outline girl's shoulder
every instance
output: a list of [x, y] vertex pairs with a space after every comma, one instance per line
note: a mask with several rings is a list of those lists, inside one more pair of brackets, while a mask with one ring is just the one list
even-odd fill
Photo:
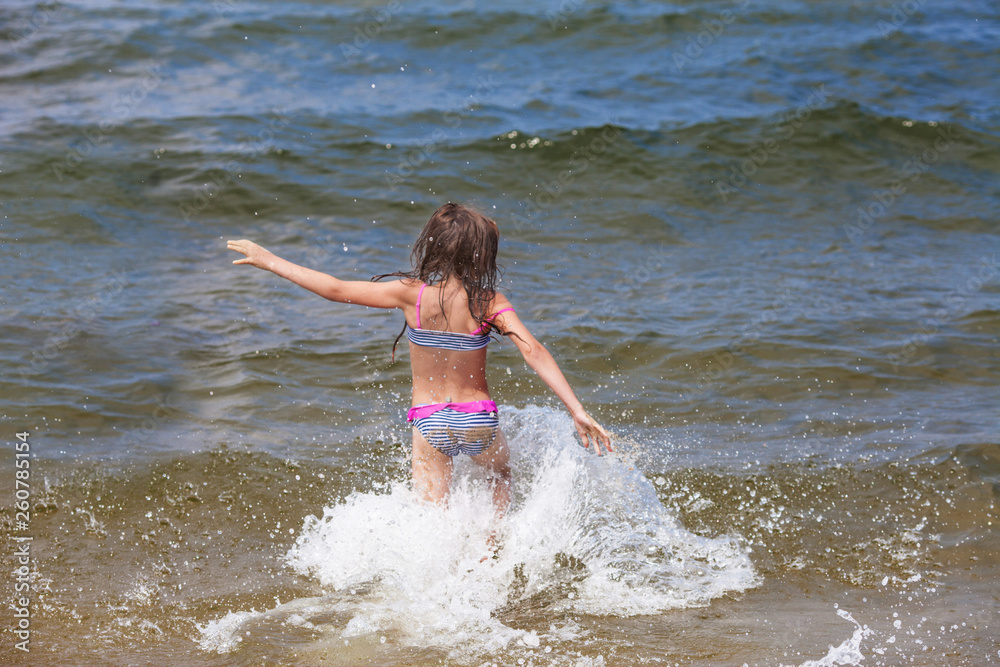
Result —
[[418, 279], [413, 279], [405, 276], [394, 280], [387, 280], [382, 283], [384, 289], [387, 293], [391, 293], [398, 302], [398, 307], [404, 308], [414, 306], [419, 297], [420, 291], [424, 283]]
[[417, 294], [424, 288], [426, 284], [418, 278], [402, 277], [397, 281], [398, 289], [407, 293], [415, 300]]
[[503, 294], [495, 291], [491, 304], [490, 312], [495, 313], [502, 309], [514, 309], [509, 299]]

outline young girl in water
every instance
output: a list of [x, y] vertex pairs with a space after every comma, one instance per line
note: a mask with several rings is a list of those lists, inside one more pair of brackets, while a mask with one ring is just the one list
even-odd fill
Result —
[[[499, 231], [495, 222], [463, 206], [450, 203], [439, 208], [424, 227], [411, 252], [414, 270], [377, 276], [371, 282], [345, 281], [292, 263], [247, 240], [228, 241], [228, 248], [247, 256], [232, 263], [250, 265], [270, 271], [332, 301], [382, 308], [397, 308], [403, 311], [412, 369], [412, 403], [407, 420], [413, 424], [412, 478], [415, 491], [426, 500], [442, 503], [447, 499], [455, 457], [462, 452], [488, 470], [497, 514], [502, 515], [510, 503], [509, 452], [486, 381], [486, 348], [493, 330], [511, 338], [527, 362], [567, 406], [584, 448], [593, 444], [595, 452], [613, 451], [608, 433], [587, 414], [549, 352], [529, 332], [506, 297], [496, 291]], [[394, 275], [398, 280], [377, 282]]]

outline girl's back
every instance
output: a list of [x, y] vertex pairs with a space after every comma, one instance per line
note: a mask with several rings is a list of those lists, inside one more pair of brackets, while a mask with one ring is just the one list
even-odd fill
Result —
[[408, 331], [411, 368], [413, 377], [413, 403], [459, 402], [489, 399], [489, 393], [485, 375], [487, 355], [483, 337], [488, 335], [469, 311], [467, 293], [461, 283], [452, 279], [441, 286], [414, 282], [416, 293], [413, 308], [404, 308]]

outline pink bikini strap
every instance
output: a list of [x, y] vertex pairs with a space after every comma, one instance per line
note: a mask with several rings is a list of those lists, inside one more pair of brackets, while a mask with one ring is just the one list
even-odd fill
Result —
[[491, 400], [481, 400], [468, 402], [432, 404], [411, 407], [408, 411], [407, 416], [408, 421], [425, 418], [437, 412], [447, 408], [456, 411], [466, 413], [491, 412], [495, 413], [498, 411], [496, 403]]
[[424, 283], [419, 290], [418, 295], [416, 302], [416, 315], [417, 329], [421, 328], [420, 309], [421, 300], [423, 292], [427, 285]]
[[[491, 324], [496, 317], [504, 312], [515, 310], [511, 307], [501, 309], [501, 310], [486, 318], [487, 323]], [[488, 324], [483, 324], [470, 335], [479, 335], [485, 332]]]

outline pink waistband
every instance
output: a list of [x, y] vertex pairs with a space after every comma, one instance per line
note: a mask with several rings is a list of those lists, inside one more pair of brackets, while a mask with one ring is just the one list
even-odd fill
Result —
[[495, 402], [491, 400], [476, 401], [457, 403], [445, 403], [415, 406], [410, 408], [407, 414], [407, 420], [410, 421], [427, 417], [443, 409], [451, 409], [460, 412], [470, 413], [485, 412], [497, 412], [497, 406]]

